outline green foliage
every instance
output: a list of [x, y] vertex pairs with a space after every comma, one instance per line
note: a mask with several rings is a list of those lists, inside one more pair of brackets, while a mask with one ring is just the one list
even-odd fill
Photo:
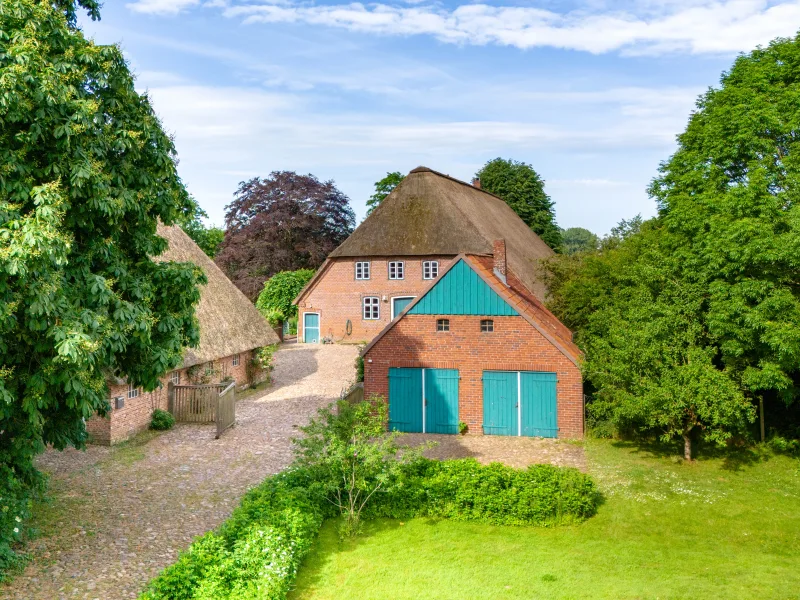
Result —
[[225, 234], [222, 228], [214, 226], [206, 227], [203, 222], [203, 219], [208, 217], [207, 213], [198, 205], [194, 199], [190, 197], [190, 201], [192, 205], [191, 209], [185, 213], [178, 219], [178, 223], [187, 234], [209, 257], [213, 259], [219, 251]]
[[384, 178], [375, 183], [375, 193], [366, 201], [367, 209], [367, 216], [373, 212], [377, 207], [400, 183], [405, 177], [401, 172], [389, 172]]
[[309, 269], [302, 269], [295, 271], [283, 271], [276, 274], [266, 281], [262, 290], [256, 302], [256, 306], [259, 310], [271, 323], [297, 317], [297, 306], [292, 305], [293, 301], [313, 276], [316, 271]]
[[253, 383], [256, 379], [256, 375], [264, 374], [266, 381], [271, 381], [271, 374], [274, 367], [274, 354], [280, 346], [277, 344], [272, 344], [254, 350], [252, 358], [250, 362], [247, 366], [248, 374], [248, 380]]
[[458, 426], [458, 430], [461, 435], [465, 435], [468, 431], [468, 426], [466, 422], [460, 421], [459, 420]]
[[556, 251], [560, 251], [562, 244], [562, 233], [555, 220], [554, 204], [544, 189], [544, 182], [531, 165], [521, 162], [496, 158], [486, 163], [476, 174], [481, 183], [481, 188], [502, 198], [543, 241]]
[[175, 424], [175, 419], [173, 415], [167, 411], [159, 409], [155, 409], [152, 414], [151, 421], [149, 428], [153, 430], [157, 430], [162, 431], [172, 429]]
[[768, 441], [771, 448], [777, 453], [786, 454], [793, 456], [800, 456], [800, 439], [788, 439], [779, 435], [772, 435]]
[[600, 238], [589, 230], [578, 227], [575, 227], [562, 230], [562, 252], [567, 255], [570, 255], [582, 252], [594, 251], [600, 248]]
[[356, 383], [360, 383], [364, 381], [364, 376], [365, 362], [363, 357], [360, 353], [355, 360], [356, 372]]
[[12, 567], [21, 564], [23, 559], [13, 551], [13, 547], [23, 536], [25, 532], [25, 524], [30, 515], [31, 507], [31, 497], [43, 492], [43, 480], [38, 480], [36, 486], [32, 489], [29, 483], [21, 479], [10, 464], [0, 464], [0, 583], [5, 579], [4, 573]]
[[[22, 485], [31, 488], [41, 483], [32, 460], [48, 443], [59, 449], [86, 443], [85, 419], [108, 410], [106, 376], [112, 372], [147, 390], [155, 389], [162, 375], [180, 363], [184, 347], [198, 344], [199, 334], [194, 313], [203, 273], [192, 264], [158, 263], [150, 259], [162, 253], [167, 243], [155, 234], [158, 220], [170, 225], [191, 210], [191, 203], [176, 170], [174, 146], [153, 111], [148, 98], [136, 92], [132, 75], [118, 47], [95, 45], [74, 27], [77, 4], [65, 0], [54, 5], [32, 0], [10, 0], [0, 4], [0, 227], [0, 464], [10, 466]], [[80, 2], [96, 18], [97, 3], [88, 0]]]

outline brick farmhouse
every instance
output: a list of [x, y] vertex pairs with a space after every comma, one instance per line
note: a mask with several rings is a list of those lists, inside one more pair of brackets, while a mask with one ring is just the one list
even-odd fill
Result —
[[481, 189], [478, 181], [471, 185], [423, 167], [415, 168], [338, 249], [331, 254], [295, 301], [299, 309], [298, 340], [316, 344], [325, 338], [335, 342], [369, 342], [362, 354], [365, 360], [365, 394], [380, 394], [389, 400], [390, 428], [411, 432], [454, 433], [464, 430], [477, 434], [580, 438], [583, 432], [583, 403], [580, 352], [572, 341], [572, 333], [542, 304], [547, 291], [539, 275], [540, 263], [554, 253], [501, 199]]
[[279, 341], [276, 334], [250, 301], [227, 278], [219, 268], [179, 227], [159, 225], [158, 235], [166, 239], [170, 246], [156, 261], [192, 262], [203, 270], [209, 282], [203, 287], [196, 311], [200, 330], [200, 341], [197, 348], [186, 348], [182, 365], [162, 378], [160, 385], [153, 392], [146, 392], [129, 384], [122, 378], [109, 377], [107, 381], [112, 411], [104, 418], [96, 416], [86, 422], [86, 426], [94, 443], [113, 444], [123, 441], [148, 428], [154, 409], [166, 410], [168, 406], [167, 388], [170, 381], [176, 384], [215, 383], [222, 381], [235, 381], [240, 388], [250, 385], [262, 375], [250, 365], [254, 350]]

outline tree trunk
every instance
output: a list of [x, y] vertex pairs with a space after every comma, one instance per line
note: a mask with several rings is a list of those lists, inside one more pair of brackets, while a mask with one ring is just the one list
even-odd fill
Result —
[[690, 435], [691, 430], [684, 432], [683, 436], [684, 442], [684, 456], [685, 460], [690, 461], [692, 460], [692, 443]]

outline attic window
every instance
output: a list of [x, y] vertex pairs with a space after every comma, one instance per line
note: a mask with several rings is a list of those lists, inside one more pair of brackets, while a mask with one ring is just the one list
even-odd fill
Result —
[[483, 319], [485, 320], [481, 320], [480, 326], [481, 328], [481, 332], [493, 332], [494, 330], [493, 320], [489, 319]]
[[423, 279], [428, 280], [435, 279], [438, 275], [439, 265], [438, 261], [423, 261]]
[[450, 332], [450, 324], [449, 319], [437, 319], [437, 329], [436, 327], [437, 332]]
[[370, 262], [355, 262], [355, 280], [370, 280]]
[[175, 385], [179, 385], [180, 383], [180, 371], [177, 370], [170, 373], [169, 381]]
[[389, 263], [389, 280], [399, 280], [404, 279], [404, 261], [393, 261]]
[[127, 393], [127, 397], [130, 399], [135, 398], [139, 396], [140, 390], [138, 387], [135, 387], [131, 384], [129, 384]]
[[380, 317], [380, 299], [377, 297], [365, 297], [363, 300], [363, 319], [368, 320], [378, 320]]

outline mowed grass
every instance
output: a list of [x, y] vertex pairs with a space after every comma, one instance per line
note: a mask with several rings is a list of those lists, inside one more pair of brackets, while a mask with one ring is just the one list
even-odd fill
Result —
[[702, 458], [689, 465], [657, 449], [649, 450], [625, 443], [590, 441], [585, 444], [592, 472], [604, 496], [597, 515], [582, 525], [549, 529], [502, 527], [424, 519], [405, 522], [385, 520], [369, 523], [358, 539], [339, 542], [333, 521], [325, 525], [316, 546], [302, 566], [292, 599], [460, 599], [543, 598], [800, 598], [800, 461], [757, 449], [722, 458]]

